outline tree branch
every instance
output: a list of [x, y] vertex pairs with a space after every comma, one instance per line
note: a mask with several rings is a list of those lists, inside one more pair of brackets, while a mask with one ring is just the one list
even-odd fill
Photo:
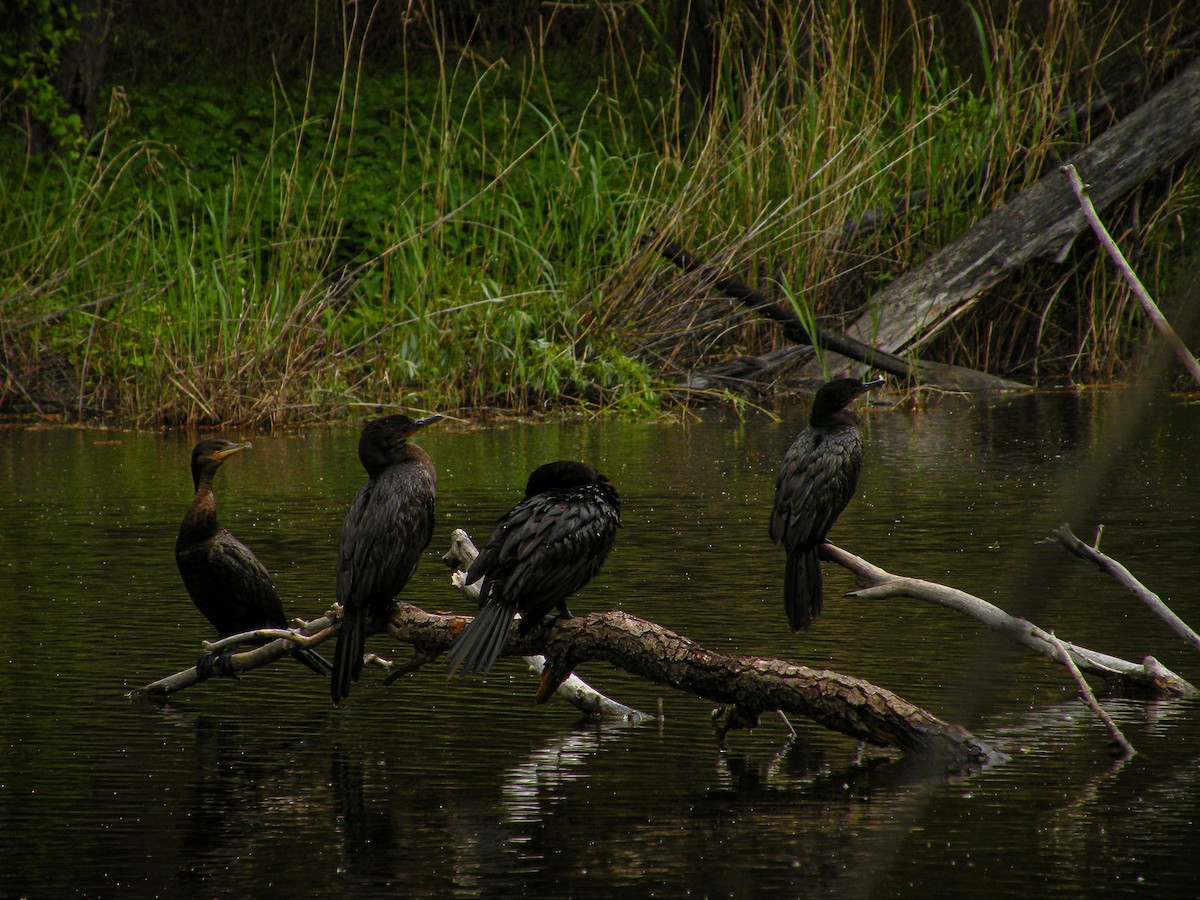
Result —
[[[746, 727], [754, 727], [761, 713], [772, 709], [804, 716], [830, 729], [875, 745], [964, 764], [982, 764], [993, 758], [992, 750], [964, 729], [942, 721], [890, 692], [860, 679], [772, 659], [726, 656], [703, 649], [681, 634], [616, 610], [548, 621], [524, 637], [513, 627], [502, 655], [530, 657], [541, 653], [547, 660], [535, 699], [543, 703], [577, 666], [592, 660], [603, 660], [638, 677], [737, 708]], [[446, 651], [470, 619], [464, 616], [431, 614], [409, 604], [400, 604], [388, 628], [392, 636], [432, 656]]]
[[[1055, 639], [1047, 632], [1025, 619], [1012, 616], [990, 603], [965, 592], [933, 582], [894, 575], [830, 543], [825, 543], [820, 550], [822, 558], [837, 563], [853, 573], [860, 588], [849, 595], [870, 600], [882, 600], [903, 597], [927, 601], [955, 610], [971, 617], [1013, 641], [1051, 659], [1059, 659]], [[1148, 656], [1139, 664], [1062, 641], [1079, 669], [1100, 677], [1124, 690], [1159, 697], [1193, 697], [1198, 693], [1195, 687]]]
[[1200, 637], [1154, 593], [1148, 589], [1121, 564], [1098, 550], [1096, 546], [1089, 546], [1076, 537], [1066, 523], [1053, 530], [1049, 540], [1058, 544], [1070, 553], [1095, 565], [1136, 596], [1167, 624], [1194, 649], [1200, 650]]
[[1200, 385], [1200, 364], [1167, 320], [1142, 283], [1107, 230], [1096, 211], [1088, 192], [1088, 187], [1083, 183], [1074, 166], [1068, 163], [1059, 169], [1066, 177], [1090, 227], [1114, 263], [1148, 317], [1196, 383]]
[[[262, 646], [230, 655], [228, 659], [228, 675], [235, 677], [271, 663], [292, 653], [298, 644], [304, 646], [315, 646], [336, 633], [335, 623], [340, 622], [340, 609], [335, 607], [324, 616], [306, 623], [301, 634], [291, 633]], [[202, 676], [196, 665], [129, 692], [128, 697], [165, 697], [200, 683], [212, 676]], [[204, 642], [205, 649], [214, 649], [243, 641], [256, 636], [258, 632], [244, 634], [214, 642]], [[270, 636], [274, 629], [265, 630], [264, 636]]]

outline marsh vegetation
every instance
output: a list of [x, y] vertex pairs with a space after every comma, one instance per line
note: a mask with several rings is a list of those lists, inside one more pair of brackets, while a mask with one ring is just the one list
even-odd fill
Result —
[[[790, 304], [804, 321], [834, 327], [869, 310], [873, 291], [946, 243], [1137, 105], [1190, 57], [1185, 0], [1110, 9], [1067, 3], [1003, 14], [984, 4], [931, 7], [884, 0], [869, 4], [615, 4], [568, 8], [493, 3], [477, 16], [471, 4], [383, 3], [280, 12], [269, 29], [253, 28], [237, 4], [182, 15], [168, 3], [105, 18], [106, 64], [90, 85], [96, 106], [75, 118], [57, 115], [51, 141], [36, 140], [35, 115], [60, 108], [18, 88], [0, 111], [0, 320], [6, 412], [149, 426], [295, 423], [353, 418], [378, 407], [450, 410], [572, 408], [649, 416], [713, 395], [675, 390], [687, 373], [732, 356], [762, 354], [783, 344], [779, 334], [644, 249], [639, 237], [665, 233]], [[1033, 266], [996, 289], [922, 350], [925, 356], [1043, 384], [1112, 382], [1135, 372], [1149, 332], [1123, 284], [1087, 239], [1060, 262]], [[1186, 237], [1194, 229], [1200, 177], [1194, 161], [1163, 172], [1109, 216], [1170, 315], [1188, 287]], [[54, 44], [60, 61], [95, 38], [95, 4], [83, 4], [84, 19], [37, 40]]]

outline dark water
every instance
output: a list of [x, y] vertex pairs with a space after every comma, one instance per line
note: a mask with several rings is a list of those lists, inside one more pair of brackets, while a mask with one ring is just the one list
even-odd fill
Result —
[[[180, 586], [172, 558], [175, 529], [190, 498], [187, 436], [49, 429], [0, 431], [0, 896], [524, 895], [789, 896], [1195, 896], [1200, 867], [1200, 709], [1195, 702], [1104, 701], [1140, 754], [1114, 764], [1102, 726], [1078, 701], [1066, 674], [946, 610], [908, 600], [877, 604], [840, 597], [850, 578], [827, 566], [827, 611], [808, 634], [790, 634], [781, 607], [782, 558], [764, 534], [775, 466], [799, 412], [782, 422], [714, 414], [690, 423], [431, 428], [422, 442], [440, 466], [438, 531], [407, 596], [430, 609], [466, 611], [438, 561], [453, 526], [484, 536], [538, 462], [568, 456], [596, 461], [623, 493], [625, 527], [600, 578], [572, 603], [577, 610], [619, 606], [729, 653], [780, 656], [866, 678], [975, 731], [1010, 759], [979, 774], [949, 777], [906, 762], [857, 763], [853, 742], [805, 723], [790, 749], [776, 719], [716, 750], [706, 704], [595, 665], [579, 673], [622, 701], [667, 715], [662, 725], [601, 729], [560, 703], [533, 705], [534, 682], [517, 660], [499, 663], [489, 679], [449, 683], [436, 665], [385, 688], [370, 670], [340, 710], [330, 708], [325, 683], [288, 661], [236, 681], [209, 682], [164, 704], [128, 701], [124, 692], [187, 666], [208, 632]], [[1193, 624], [1199, 623], [1196, 509], [1200, 508], [1200, 406], [1163, 400], [1112, 394], [1033, 398], [977, 407], [951, 400], [923, 413], [871, 411], [861, 493], [834, 529], [834, 541], [895, 572], [942, 581], [972, 592], [1091, 648], [1139, 660], [1146, 653], [1200, 682], [1200, 659], [1112, 582], [1040, 539], [1066, 519], [1082, 537], [1104, 522], [1104, 546]], [[360, 481], [353, 429], [250, 437], [256, 448], [223, 466], [217, 485], [223, 521], [274, 571], [290, 615], [318, 615], [331, 603], [337, 527]]]

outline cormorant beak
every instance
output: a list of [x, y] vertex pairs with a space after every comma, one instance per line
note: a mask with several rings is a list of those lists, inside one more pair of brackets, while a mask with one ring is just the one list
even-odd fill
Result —
[[859, 395], [866, 392], [875, 387], [883, 385], [885, 382], [885, 378], [881, 375], [870, 381], [862, 381], [860, 390], [858, 392]]
[[211, 454], [211, 458], [218, 461], [222, 461], [229, 456], [244, 450], [252, 448], [252, 443], [248, 441], [234, 443], [220, 450], [215, 451]]
[[413, 420], [409, 434], [414, 433], [424, 428], [441, 420], [443, 416], [439, 414], [435, 414], [422, 418]]

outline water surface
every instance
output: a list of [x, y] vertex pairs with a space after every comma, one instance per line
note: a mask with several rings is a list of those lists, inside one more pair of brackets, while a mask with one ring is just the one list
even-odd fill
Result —
[[[236, 681], [212, 681], [163, 703], [131, 702], [125, 692], [189, 665], [209, 632], [183, 591], [173, 564], [173, 537], [192, 493], [186, 462], [194, 436], [24, 428], [0, 431], [0, 896], [492, 895], [827, 896], [1025, 895], [1034, 888], [1051, 896], [1195, 893], [1200, 723], [1195, 702], [1104, 701], [1140, 754], [1115, 765], [1103, 731], [1062, 671], [943, 609], [907, 599], [875, 604], [840, 596], [854, 585], [845, 573], [826, 566], [826, 611], [808, 633], [791, 634], [781, 611], [782, 557], [765, 536], [777, 460], [804, 416], [798, 408], [782, 418], [709, 413], [687, 423], [604, 423], [468, 428], [445, 422], [421, 435], [439, 470], [438, 529], [406, 597], [430, 609], [466, 611], [439, 561], [454, 526], [481, 538], [519, 495], [529, 469], [553, 457], [593, 460], [622, 492], [624, 526], [602, 575], [571, 603], [577, 611], [617, 607], [680, 631], [718, 652], [782, 657], [866, 678], [976, 732], [1010, 759], [979, 774], [950, 777], [904, 761], [859, 762], [854, 742], [802, 722], [790, 746], [777, 719], [716, 749], [706, 703], [592, 664], [579, 674], [626, 703], [667, 714], [661, 725], [599, 728], [560, 703], [533, 705], [534, 681], [516, 660], [500, 662], [488, 678], [449, 682], [436, 665], [388, 686], [370, 670], [340, 710], [330, 708], [326, 684], [289, 660]], [[1041, 539], [1065, 520], [1083, 537], [1104, 522], [1103, 546], [1195, 625], [1200, 619], [1195, 587], [1200, 424], [1197, 406], [1124, 394], [1087, 394], [972, 405], [950, 399], [922, 413], [871, 410], [861, 491], [830, 537], [890, 571], [941, 581], [974, 593], [1091, 648], [1139, 660], [1145, 653], [1200, 682], [1200, 660], [1113, 582]], [[362, 478], [353, 428], [248, 436], [256, 447], [225, 464], [216, 480], [222, 519], [274, 572], [289, 615], [318, 616], [333, 600], [336, 532]], [[372, 649], [402, 658], [405, 651], [375, 637]]]

